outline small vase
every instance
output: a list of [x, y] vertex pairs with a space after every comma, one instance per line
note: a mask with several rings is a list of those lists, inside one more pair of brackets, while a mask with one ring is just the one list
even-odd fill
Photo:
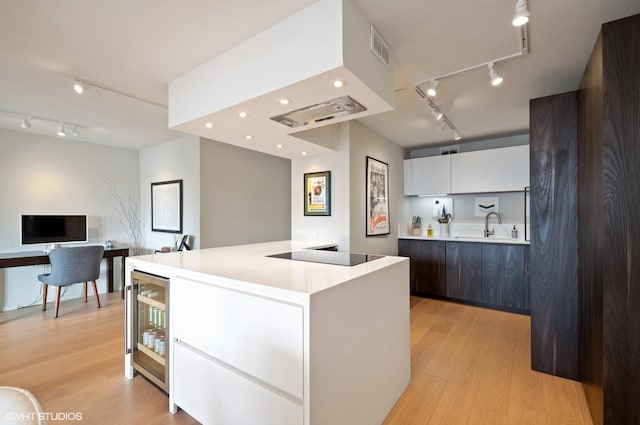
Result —
[[443, 238], [449, 238], [450, 236], [449, 223], [440, 223], [440, 237]]

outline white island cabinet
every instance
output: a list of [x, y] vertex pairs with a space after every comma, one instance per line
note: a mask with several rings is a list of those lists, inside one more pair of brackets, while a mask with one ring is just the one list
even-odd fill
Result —
[[[279, 242], [134, 257], [127, 258], [128, 273], [137, 270], [169, 278], [169, 409], [174, 412], [181, 408], [203, 424], [220, 425], [372, 425], [381, 423], [409, 383], [410, 376], [409, 305], [409, 263], [406, 258], [386, 256], [352, 266], [328, 264], [268, 257], [270, 255], [313, 248], [318, 243]], [[346, 253], [323, 252], [323, 258], [344, 257]], [[124, 372], [131, 378], [131, 369]]]

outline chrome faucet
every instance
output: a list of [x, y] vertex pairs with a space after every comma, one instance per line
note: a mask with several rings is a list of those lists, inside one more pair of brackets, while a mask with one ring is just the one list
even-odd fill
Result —
[[488, 224], [489, 218], [492, 214], [496, 216], [499, 224], [501, 224], [501, 216], [496, 212], [489, 212], [485, 217], [485, 222], [484, 237], [488, 237], [492, 235], [494, 235], [495, 231], [493, 228], [489, 231]]

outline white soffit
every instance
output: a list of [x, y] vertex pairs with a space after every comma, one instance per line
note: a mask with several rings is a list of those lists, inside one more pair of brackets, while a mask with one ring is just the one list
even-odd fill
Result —
[[[382, 63], [369, 51], [370, 24], [350, 0], [320, 0], [169, 83], [169, 128], [187, 133], [287, 158], [299, 158], [303, 151], [310, 155], [331, 152], [329, 148], [294, 137], [296, 132], [389, 111], [394, 108], [394, 67]], [[366, 107], [366, 111], [301, 127], [292, 128], [274, 121], [269, 118], [346, 95], [350, 96]], [[334, 88], [330, 82], [340, 79], [347, 83], [344, 87]], [[278, 102], [284, 97], [292, 102], [284, 106]], [[245, 118], [238, 117], [239, 111], [248, 114]], [[213, 129], [205, 126], [208, 122], [214, 124]]]

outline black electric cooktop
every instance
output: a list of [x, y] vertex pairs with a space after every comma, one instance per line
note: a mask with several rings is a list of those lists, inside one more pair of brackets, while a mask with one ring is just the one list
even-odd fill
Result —
[[279, 258], [284, 259], [319, 263], [346, 266], [353, 266], [385, 257], [378, 255], [360, 254], [354, 253], [319, 250], [310, 250], [303, 250], [278, 254], [270, 255], [267, 257]]

